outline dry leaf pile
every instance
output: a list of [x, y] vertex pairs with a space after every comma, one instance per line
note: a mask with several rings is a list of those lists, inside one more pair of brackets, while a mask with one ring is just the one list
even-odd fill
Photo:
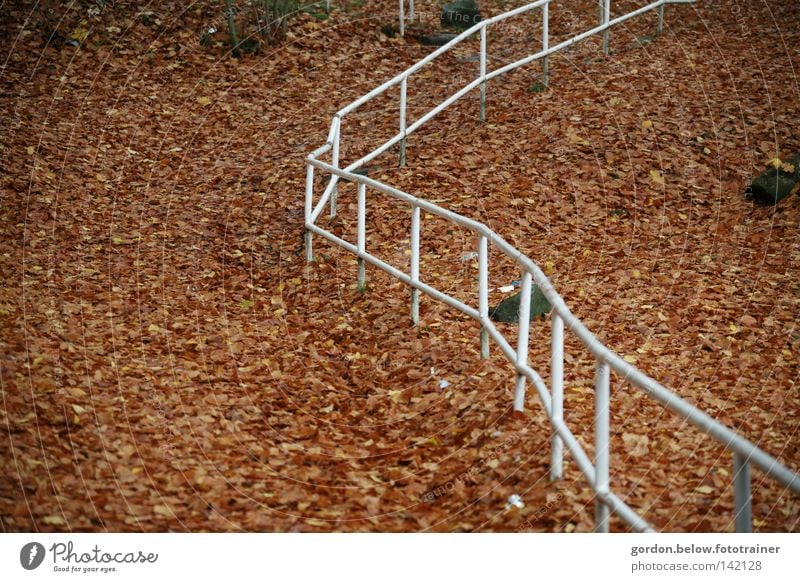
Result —
[[[395, 18], [396, 3], [343, 3], [326, 21], [304, 12], [293, 20], [286, 45], [236, 60], [198, 39], [222, 14], [217, 2], [135, 2], [80, 19], [67, 14], [77, 46], [55, 41], [46, 46], [29, 16], [34, 2], [0, 6], [2, 96], [0, 262], [4, 283], [1, 293], [0, 522], [3, 531], [419, 531], [589, 531], [593, 522], [592, 494], [569, 460], [563, 482], [548, 483], [549, 426], [531, 388], [525, 414], [510, 413], [514, 374], [495, 347], [485, 363], [478, 358], [478, 328], [463, 316], [423, 297], [419, 328], [409, 326], [409, 289], [370, 268], [367, 293], [357, 292], [355, 258], [315, 238], [316, 262], [306, 265], [302, 248], [304, 156], [323, 143], [333, 112], [427, 54], [430, 48], [379, 32]], [[747, 181], [784, 152], [798, 151], [800, 31], [795, 0], [770, 0], [736, 11], [734, 0], [668, 8], [665, 34], [653, 37], [654, 14], [612, 31], [612, 55], [602, 59], [598, 38], [551, 58], [551, 89], [531, 92], [540, 70], [535, 64], [489, 83], [488, 122], [479, 125], [477, 93], [468, 96], [410, 138], [406, 169], [389, 152], [374, 163], [368, 175], [484, 222], [544, 267], [573, 310], [609, 347], [798, 471], [800, 337], [800, 198], [792, 196], [775, 208], [754, 207], [741, 196]], [[731, 458], [721, 448], [650, 399], [612, 376], [612, 488], [659, 528], [686, 532], [732, 529]], [[428, 216], [423, 222], [422, 279], [464, 300], [476, 301], [475, 240], [454, 224]], [[475, 76], [477, 43], [469, 42], [409, 82], [409, 121]], [[591, 456], [593, 435], [593, 362], [571, 337], [566, 346], [565, 416]], [[388, 262], [408, 269], [409, 209], [370, 192], [367, 248]], [[353, 160], [396, 132], [396, 100], [386, 97], [344, 119], [342, 161]], [[754, 471], [754, 518], [758, 531], [797, 531], [800, 500]], [[531, 18], [492, 35], [490, 67], [513, 61], [540, 37]], [[597, 18], [593, 1], [551, 8], [553, 42]], [[355, 240], [355, 187], [344, 184], [334, 230]], [[549, 323], [537, 323], [531, 331], [531, 361], [548, 378]], [[492, 253], [491, 287], [498, 288], [520, 277], [512, 262]], [[488, 16], [514, 5], [484, 2]], [[511, 494], [521, 495], [524, 508], [505, 506]]]

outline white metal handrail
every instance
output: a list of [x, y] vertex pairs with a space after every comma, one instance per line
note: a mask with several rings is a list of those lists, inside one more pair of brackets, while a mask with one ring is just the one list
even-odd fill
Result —
[[[355, 254], [358, 259], [358, 287], [363, 291], [366, 280], [365, 264], [370, 263], [410, 286], [412, 322], [419, 323], [419, 291], [477, 320], [481, 326], [481, 356], [488, 358], [490, 337], [516, 369], [514, 410], [523, 410], [526, 381], [533, 385], [546, 411], [553, 430], [551, 453], [551, 479], [560, 479], [563, 471], [563, 445], [567, 448], [595, 494], [595, 531], [608, 531], [610, 509], [637, 531], [652, 531], [651, 525], [609, 489], [609, 458], [610, 370], [657, 400], [723, 445], [733, 455], [734, 506], [736, 531], [751, 531], [750, 464], [754, 464], [772, 478], [796, 493], [800, 493], [800, 477], [763, 450], [687, 402], [606, 347], [570, 310], [536, 263], [483, 224], [354, 172], [358, 167], [400, 143], [400, 163], [405, 163], [405, 138], [442, 110], [472, 89], [481, 86], [481, 118], [485, 115], [485, 84], [488, 79], [563, 49], [590, 35], [608, 31], [610, 27], [648, 10], [659, 9], [659, 30], [663, 22], [663, 7], [667, 4], [687, 3], [692, 0], [659, 0], [623, 16], [610, 19], [610, 0], [601, 0], [600, 25], [550, 48], [547, 37], [548, 6], [551, 0], [540, 0], [477, 24], [389, 81], [340, 110], [333, 118], [326, 143], [308, 156], [305, 204], [305, 240], [307, 261], [313, 260], [312, 237], [314, 233]], [[421, 215], [422, 211], [453, 221], [477, 235], [479, 271], [477, 309], [422, 281], [419, 273]], [[477, 31], [481, 33], [480, 76], [410, 125], [405, 124], [407, 78], [427, 63]], [[565, 326], [589, 351], [596, 361], [595, 458], [593, 463], [563, 419], [563, 355]], [[343, 117], [389, 88], [400, 84], [400, 131], [379, 147], [345, 168], [339, 168], [339, 136]], [[366, 192], [369, 188], [411, 205], [411, 265], [409, 275], [370, 254], [366, 248]], [[486, 28], [493, 23], [541, 7], [543, 14], [543, 50], [487, 74], [486, 68]], [[488, 297], [488, 265], [490, 244], [517, 263], [521, 270], [521, 294], [517, 348], [513, 348], [489, 318]], [[528, 364], [529, 310], [532, 284], [536, 284], [553, 307], [551, 338], [551, 390]], [[330, 203], [332, 216], [336, 214], [336, 186], [341, 177], [357, 184], [357, 241], [354, 245], [315, 224], [326, 204]], [[318, 203], [314, 205], [314, 169], [327, 172], [332, 176]], [[316, 159], [327, 151], [331, 153], [331, 163]], [[604, 40], [604, 51], [608, 50], [607, 33]]]

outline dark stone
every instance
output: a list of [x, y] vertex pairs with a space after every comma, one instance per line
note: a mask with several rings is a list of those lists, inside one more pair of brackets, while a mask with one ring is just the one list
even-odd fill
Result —
[[[502, 300], [498, 305], [491, 309], [489, 314], [491, 319], [495, 321], [509, 323], [519, 323], [519, 310], [521, 299], [521, 292]], [[552, 307], [549, 303], [544, 295], [538, 287], [533, 285], [531, 296], [531, 308], [530, 317], [532, 321], [539, 317], [543, 317], [551, 311]]]
[[443, 46], [455, 38], [457, 35], [453, 33], [442, 32], [437, 34], [425, 35], [418, 36], [417, 39], [420, 44], [427, 46]]
[[462, 30], [466, 30], [481, 21], [481, 15], [479, 9], [475, 0], [456, 0], [455, 2], [445, 5], [442, 12], [441, 21], [441, 26]]
[[386, 36], [389, 38], [394, 38], [396, 35], [398, 31], [392, 26], [385, 26], [381, 28], [381, 32]]
[[748, 187], [745, 193], [759, 204], [768, 205], [775, 205], [788, 196], [800, 187], [800, 153], [789, 156], [783, 163], [794, 166], [794, 171], [790, 172], [786, 171], [782, 168], [770, 168], [758, 176]]

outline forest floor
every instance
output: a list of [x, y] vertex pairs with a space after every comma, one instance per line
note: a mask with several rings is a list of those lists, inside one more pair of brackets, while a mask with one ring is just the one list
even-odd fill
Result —
[[[368, 291], [357, 292], [355, 258], [316, 237], [316, 262], [306, 264], [302, 247], [305, 156], [324, 143], [333, 113], [429, 53], [432, 48], [380, 32], [396, 21], [396, 2], [335, 1], [329, 19], [311, 9], [292, 18], [285, 44], [234, 60], [219, 32], [208, 47], [198, 42], [209, 27], [225, 28], [220, 1], [181, 2], [126, 2], [90, 17], [80, 1], [61, 20], [58, 37], [45, 44], [33, 1], [1, 4], [0, 92], [0, 195], [0, 343], [0, 530], [7, 531], [591, 531], [593, 524], [593, 493], [568, 456], [563, 481], [548, 482], [550, 426], [532, 388], [523, 413], [511, 413], [514, 371], [494, 346], [489, 361], [479, 359], [478, 326], [456, 312], [423, 296], [420, 326], [409, 325], [409, 288], [368, 267]], [[594, 37], [552, 58], [549, 90], [531, 91], [541, 72], [536, 63], [488, 83], [488, 121], [479, 124], [477, 92], [467, 96], [409, 138], [407, 168], [390, 151], [372, 164], [370, 176], [484, 223], [545, 268], [572, 311], [612, 349], [715, 418], [738, 431], [795, 471], [800, 471], [800, 228], [800, 196], [794, 195], [774, 207], [758, 207], [743, 197], [744, 186], [774, 158], [800, 150], [800, 19], [795, 0], [717, 1], [667, 7], [665, 33], [655, 36], [655, 13], [613, 29], [609, 58]], [[732, 530], [731, 456], [722, 447], [621, 379], [612, 376], [612, 489], [660, 530]], [[458, 226], [428, 217], [423, 222], [423, 280], [465, 300], [475, 301], [475, 240]], [[410, 122], [477, 74], [477, 41], [471, 40], [409, 81]], [[593, 360], [569, 337], [565, 357], [565, 419], [591, 456], [593, 440]], [[368, 247], [381, 258], [408, 269], [408, 208], [370, 192]], [[397, 93], [344, 118], [342, 166], [379, 144], [397, 131]], [[800, 531], [800, 498], [753, 470], [754, 524], [757, 531]], [[520, 57], [539, 42], [538, 20], [527, 16], [489, 36], [490, 68]], [[593, 25], [597, 8], [588, 0], [550, 6], [552, 42]], [[548, 381], [549, 321], [531, 328], [531, 362]], [[352, 239], [355, 211], [354, 187], [342, 184], [337, 230]], [[520, 277], [513, 264], [493, 254], [490, 286], [498, 288]], [[439, 5], [417, 3], [425, 27], [435, 29]], [[483, 0], [484, 16], [521, 4]], [[506, 507], [511, 494], [520, 495], [526, 507]], [[619, 14], [638, 3], [614, 2]], [[612, 516], [612, 530], [628, 529]]]

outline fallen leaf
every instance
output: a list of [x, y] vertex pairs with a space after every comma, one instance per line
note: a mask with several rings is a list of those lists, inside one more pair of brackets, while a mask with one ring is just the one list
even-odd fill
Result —
[[47, 515], [42, 518], [43, 523], [50, 525], [65, 525], [65, 519], [60, 515]]
[[650, 171], [650, 177], [653, 182], [660, 185], [665, 185], [665, 180], [662, 173], [658, 170], [652, 169]]
[[647, 455], [649, 451], [649, 438], [645, 435], [639, 435], [631, 433], [623, 433], [622, 436], [624, 446], [628, 454], [633, 457], [639, 457]]

